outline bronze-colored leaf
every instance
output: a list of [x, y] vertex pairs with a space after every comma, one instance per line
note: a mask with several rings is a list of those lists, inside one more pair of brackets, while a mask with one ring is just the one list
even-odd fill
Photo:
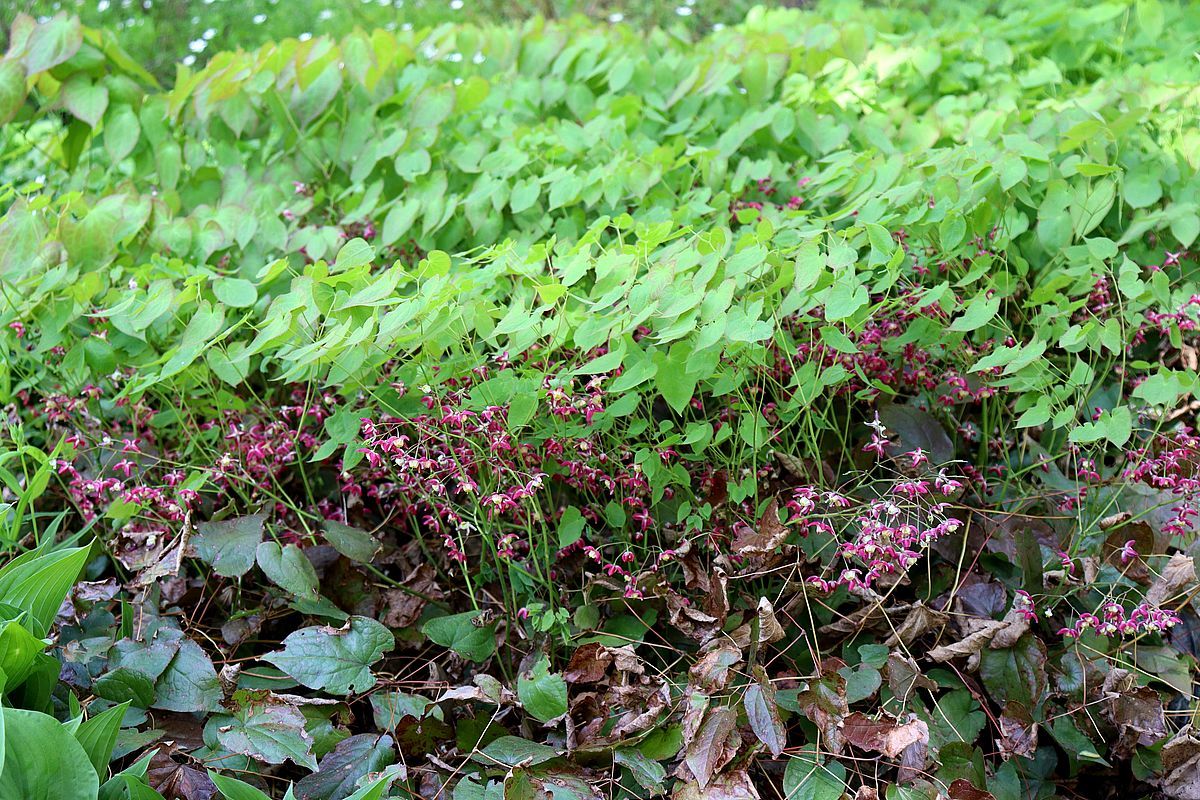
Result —
[[736, 734], [737, 712], [726, 705], [710, 709], [694, 738], [688, 743], [684, 761], [702, 790], [707, 787], [713, 775], [732, 759], [737, 751], [738, 738]]
[[759, 666], [755, 671], [755, 681], [748, 686], [743, 698], [743, 703], [749, 724], [756, 737], [763, 743], [774, 756], [778, 757], [786, 746], [786, 730], [780, 716], [775, 694], [775, 690], [764, 672]]

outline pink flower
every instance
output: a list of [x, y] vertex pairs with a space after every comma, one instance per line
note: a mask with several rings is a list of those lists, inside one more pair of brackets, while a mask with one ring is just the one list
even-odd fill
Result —
[[1135, 548], [1135, 540], [1131, 539], [1131, 540], [1126, 541], [1120, 552], [1121, 563], [1125, 564], [1137, 558], [1139, 554]]

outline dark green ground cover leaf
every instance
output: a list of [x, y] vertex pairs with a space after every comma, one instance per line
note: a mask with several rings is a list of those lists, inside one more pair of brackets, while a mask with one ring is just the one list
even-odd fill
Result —
[[341, 695], [366, 691], [376, 684], [369, 667], [394, 647], [394, 637], [385, 627], [369, 617], [352, 616], [343, 628], [309, 627], [290, 634], [283, 641], [284, 649], [267, 654], [263, 659], [277, 667], [307, 687]]

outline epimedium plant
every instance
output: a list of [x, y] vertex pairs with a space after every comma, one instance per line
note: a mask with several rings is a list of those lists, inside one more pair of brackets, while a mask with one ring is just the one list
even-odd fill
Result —
[[[67, 688], [121, 709], [122, 758], [159, 748], [124, 770], [120, 791], [202, 796], [342, 798], [450, 791], [462, 799], [535, 793], [653, 795], [673, 788], [678, 797], [752, 797], [768, 784], [791, 797], [839, 797], [847, 786], [905, 796], [1049, 796], [1057, 784], [1128, 761], [1132, 777], [1172, 790], [1194, 739], [1169, 725], [1163, 707], [1191, 698], [1197, 440], [1188, 423], [1196, 396], [1196, 136], [1181, 123], [1195, 112], [1194, 63], [1162, 33], [1197, 34], [1184, 9], [1147, 1], [1091, 7], [1015, 3], [1000, 15], [970, 5], [931, 16], [833, 3], [809, 12], [760, 10], [697, 47], [674, 36], [572, 22], [348, 34], [220, 54], [162, 91], [104, 35], [65, 17], [18, 21], [0, 68], [7, 208], [0, 224], [0, 394], [13, 410], [3, 468], [7, 546], [44, 548], [66, 530], [94, 531], [112, 561], [91, 613], [65, 609], [60, 659]], [[864, 754], [884, 759], [886, 779], [858, 768]]]

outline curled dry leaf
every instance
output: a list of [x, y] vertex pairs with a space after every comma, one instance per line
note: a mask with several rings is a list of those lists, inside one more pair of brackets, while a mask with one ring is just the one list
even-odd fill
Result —
[[1153, 606], [1159, 606], [1186, 588], [1196, 583], [1197, 579], [1193, 557], [1176, 552], [1170, 559], [1163, 569], [1160, 575], [1154, 582], [1146, 593], [1146, 602]]
[[772, 553], [786, 540], [789, 530], [779, 519], [777, 500], [772, 500], [768, 505], [757, 525], [753, 527], [744, 525], [738, 527], [731, 544], [732, 551], [739, 556], [763, 555]]
[[898, 650], [890, 652], [887, 663], [887, 670], [889, 687], [898, 700], [905, 704], [918, 688], [924, 688], [930, 690], [936, 689], [936, 684], [922, 673], [920, 668], [912, 658]]
[[999, 744], [1001, 754], [1006, 759], [1014, 755], [1030, 758], [1036, 753], [1038, 742], [1038, 725], [1032, 718], [1028, 709], [1022, 704], [1011, 701], [1005, 704], [998, 721], [1001, 737]]
[[[757, 607], [758, 640], [760, 644], [777, 642], [785, 637], [785, 630], [776, 617], [773, 606], [766, 597], [761, 597]], [[751, 642], [753, 622], [743, 624], [733, 631], [730, 635], [736, 645], [741, 648], [748, 648]]]
[[1105, 677], [1102, 689], [1104, 716], [1117, 728], [1118, 734], [1116, 741], [1112, 743], [1114, 758], [1129, 758], [1138, 746], [1152, 746], [1168, 734], [1162, 700], [1157, 691], [1147, 686], [1138, 686], [1132, 672], [1119, 668], [1113, 668]]
[[973, 670], [977, 667], [981, 651], [986, 645], [994, 649], [1001, 649], [1014, 646], [1019, 639], [1029, 631], [1029, 621], [1014, 608], [1010, 610], [1003, 620], [996, 620], [977, 618], [968, 618], [960, 624], [965, 634], [961, 640], [950, 644], [937, 647], [929, 651], [928, 655], [933, 661], [944, 662], [960, 657], [968, 657], [968, 667]]
[[1191, 724], [1185, 726], [1163, 746], [1161, 753], [1162, 771], [1156, 782], [1165, 795], [1173, 800], [1200, 800], [1200, 736]]
[[919, 637], [931, 631], [940, 629], [946, 625], [949, 620], [948, 614], [934, 610], [919, 602], [912, 605], [904, 620], [894, 632], [884, 643], [889, 647], [893, 647], [900, 643], [909, 645]]
[[711, 649], [700, 658], [692, 667], [689, 672], [693, 684], [707, 693], [713, 693], [725, 688], [728, 683], [731, 669], [743, 660], [742, 650], [727, 644], [722, 644]]
[[572, 655], [569, 663], [563, 674], [564, 679], [569, 683], [596, 683], [604, 678], [614, 659], [606, 646], [596, 642], [581, 645]]
[[914, 715], [908, 721], [903, 723], [886, 717], [878, 720], [873, 719], [860, 712], [855, 712], [844, 719], [843, 734], [846, 741], [863, 750], [881, 753], [890, 758], [897, 758], [911, 747], [918, 746], [923, 750], [928, 745], [929, 739], [928, 725]]
[[758, 800], [760, 796], [749, 775], [745, 770], [733, 770], [725, 774], [715, 777], [707, 786], [701, 787], [698, 782], [690, 781], [681, 782], [672, 795], [672, 800]]

